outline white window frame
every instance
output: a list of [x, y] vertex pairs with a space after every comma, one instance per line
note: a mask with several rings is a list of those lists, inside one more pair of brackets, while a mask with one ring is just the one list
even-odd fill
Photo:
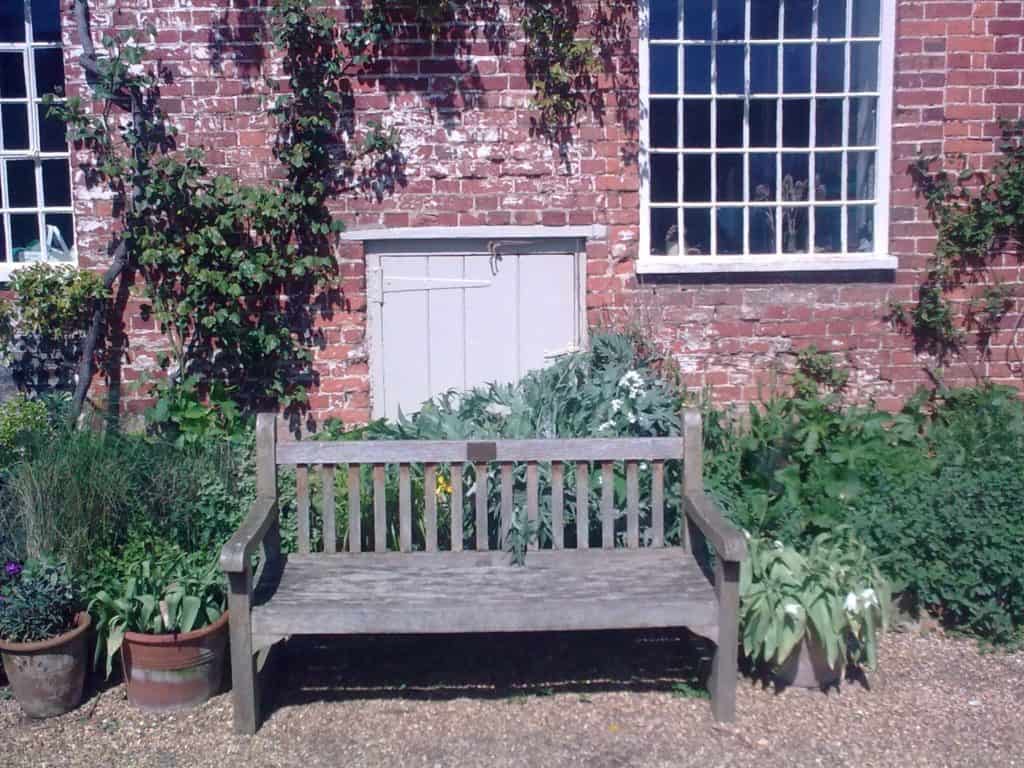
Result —
[[[78, 261], [76, 224], [73, 203], [74, 196], [73, 179], [70, 173], [70, 149], [66, 143], [63, 151], [41, 151], [38, 106], [39, 99], [35, 68], [35, 51], [49, 49], [63, 52], [63, 41], [34, 41], [32, 25], [31, 0], [24, 0], [25, 40], [20, 42], [0, 42], [0, 52], [19, 52], [23, 55], [26, 96], [22, 98], [0, 98], [0, 103], [27, 103], [29, 149], [6, 150], [2, 148], [2, 126], [0, 126], [0, 180], [3, 196], [0, 200], [0, 218], [3, 222], [4, 236], [3, 250], [0, 254], [0, 283], [7, 282], [16, 270], [30, 266], [38, 261], [14, 262], [10, 214], [36, 214], [41, 248], [45, 253], [47, 246], [46, 214], [69, 214], [75, 242], [69, 248], [70, 259], [42, 259], [53, 263], [77, 265]], [[29, 208], [10, 208], [4, 204], [9, 198], [7, 160], [33, 160], [34, 166], [37, 205]], [[71, 198], [67, 206], [47, 206], [43, 199], [42, 161], [51, 159], [68, 161]], [[58, 4], [59, 13], [63, 4]]]
[[[880, 1], [878, 97], [876, 140], [873, 252], [814, 253], [813, 231], [808, 232], [808, 253], [783, 253], [778, 242], [776, 254], [698, 255], [657, 255], [651, 251], [651, 189], [649, 134], [650, 96], [650, 0], [639, 0], [639, 134], [640, 210], [639, 255], [636, 270], [640, 274], [688, 274], [770, 272], [808, 272], [878, 270], [891, 271], [897, 267], [899, 261], [889, 254], [889, 230], [891, 170], [891, 136], [895, 47], [895, 3], [885, 0]], [[747, 21], [745, 93], [750, 93], [750, 7], [747, 3]], [[817, 100], [813, 46], [811, 69], [811, 103]], [[848, 145], [848, 135], [843, 135], [843, 146], [833, 148], [842, 152], [845, 160], [847, 149], [865, 149]], [[847, 216], [844, 202], [842, 221], [842, 243], [846, 245]], [[749, 155], [753, 150], [748, 146], [744, 148], [729, 148], [729, 154]], [[778, 100], [782, 100], [782, 59], [779, 55]], [[781, 120], [777, 126], [777, 152], [783, 151]], [[712, 0], [712, 29], [717, 28], [717, 0]], [[853, 1], [847, 0], [847, 30], [851, 22]], [[806, 151], [813, 155], [814, 111], [812, 106], [811, 149]], [[663, 42], [682, 46], [682, 18], [678, 40]], [[713, 137], [711, 149], [694, 151], [716, 155]], [[845, 113], [848, 109], [848, 87], [843, 92]], [[717, 99], [713, 82], [710, 99], [713, 106]], [[813, 188], [808, 198], [804, 205], [813, 206]], [[715, 164], [712, 159], [711, 179], [714, 186]], [[749, 248], [748, 237], [744, 232], [744, 250]], [[745, 117], [744, 134], [749, 133], [749, 123]], [[678, 91], [682, 93], [684, 81], [680, 78]], [[813, 42], [809, 40], [787, 40], [786, 42]], [[846, 65], [848, 80], [850, 64], [848, 59]], [[713, 135], [717, 127], [713, 122], [711, 128]], [[748, 189], [744, 199], [750, 203]], [[713, 240], [716, 226], [712, 221]], [[744, 213], [744, 230], [748, 217]], [[684, 130], [680, 121], [677, 130]], [[680, 11], [684, 0], [679, 0]]]

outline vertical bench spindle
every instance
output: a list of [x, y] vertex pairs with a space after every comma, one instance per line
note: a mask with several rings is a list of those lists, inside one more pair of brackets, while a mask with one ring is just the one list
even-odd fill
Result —
[[655, 460], [652, 464], [651, 494], [652, 516], [652, 547], [664, 547], [664, 462]]
[[488, 535], [488, 516], [487, 512], [488, 478], [487, 465], [483, 463], [473, 464], [475, 473], [476, 515], [476, 550], [485, 551], [489, 550]]
[[638, 465], [637, 461], [626, 461], [626, 470], [627, 512], [627, 548], [639, 548], [639, 488]]
[[602, 521], [602, 549], [614, 549], [614, 464], [607, 461], [602, 463], [601, 469], [602, 475], [601, 513]]
[[322, 508], [324, 553], [335, 553], [337, 549], [336, 514], [334, 478], [334, 465], [326, 464], [321, 466], [320, 472], [322, 485], [322, 495], [323, 503]]
[[[539, 516], [538, 507], [538, 470], [536, 462], [529, 462], [527, 466], [527, 492], [526, 508], [528, 521], [532, 524], [536, 524]], [[535, 550], [538, 548], [539, 540], [539, 530], [538, 536], [529, 540], [528, 549]]]
[[463, 551], [463, 535], [464, 531], [463, 512], [463, 468], [461, 464], [452, 464], [450, 468], [451, 488], [452, 486], [451, 499], [450, 529], [451, 533], [451, 551], [458, 552]]
[[411, 499], [410, 469], [408, 464], [400, 464], [399, 469], [399, 544], [401, 552], [412, 552], [412, 522]]
[[348, 490], [348, 515], [349, 537], [349, 553], [357, 553], [361, 551], [361, 507], [360, 466], [356, 464], [349, 464], [347, 484]]
[[296, 493], [298, 549], [300, 554], [309, 554], [311, 549], [310, 544], [310, 503], [308, 469], [306, 465], [296, 465]]
[[577, 549], [589, 549], [589, 465], [585, 462], [577, 462], [576, 469], [577, 492], [576, 496], [577, 506], [576, 513], [577, 535]]
[[423, 488], [425, 511], [425, 548], [427, 552], [437, 552], [437, 491], [436, 468], [435, 464], [424, 464], [424, 481]]
[[502, 463], [500, 470], [501, 474], [500, 523], [500, 533], [499, 548], [504, 548], [512, 524], [513, 506], [513, 465], [509, 463]]
[[555, 551], [564, 548], [564, 524], [563, 517], [564, 495], [564, 465], [560, 462], [553, 462], [551, 473], [551, 525], [552, 547]]
[[373, 466], [373, 496], [374, 518], [374, 552], [387, 552], [386, 498], [385, 491], [385, 465], [378, 464]]

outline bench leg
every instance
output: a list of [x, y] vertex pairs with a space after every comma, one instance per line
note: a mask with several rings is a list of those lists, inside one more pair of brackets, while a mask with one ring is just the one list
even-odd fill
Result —
[[259, 692], [257, 682], [257, 661], [253, 651], [248, 583], [247, 574], [230, 574], [231, 590], [229, 597], [230, 625], [230, 647], [232, 671], [232, 692], [235, 733], [242, 735], [254, 735], [259, 723]]
[[733, 722], [736, 715], [736, 696], [738, 667], [739, 563], [718, 560], [715, 567], [715, 585], [718, 598], [718, 637], [710, 681], [711, 707], [714, 720], [721, 722]]

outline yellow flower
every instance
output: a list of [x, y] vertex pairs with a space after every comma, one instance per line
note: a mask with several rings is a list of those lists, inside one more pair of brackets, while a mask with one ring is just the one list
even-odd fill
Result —
[[452, 493], [452, 487], [448, 480], [444, 475], [438, 474], [436, 480], [435, 495], [440, 499], [447, 497]]

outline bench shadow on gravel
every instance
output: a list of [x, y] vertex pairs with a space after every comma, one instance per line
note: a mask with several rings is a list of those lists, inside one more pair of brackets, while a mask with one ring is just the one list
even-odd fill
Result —
[[705, 696], [713, 645], [683, 629], [662, 631], [623, 631], [410, 636], [300, 637], [278, 645], [266, 685], [270, 692], [267, 715], [279, 709], [311, 702], [380, 699], [445, 700], [460, 698], [496, 699], [571, 693], [581, 694], [615, 691], [656, 691]]

